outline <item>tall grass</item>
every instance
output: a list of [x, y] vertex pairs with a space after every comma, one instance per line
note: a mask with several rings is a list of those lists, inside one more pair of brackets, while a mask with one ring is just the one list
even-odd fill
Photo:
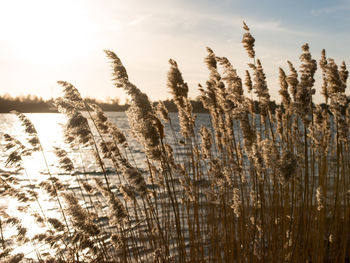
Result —
[[[42, 232], [30, 236], [21, 219], [2, 209], [0, 218], [1, 248], [0, 259], [18, 263], [29, 255], [10, 252], [17, 246], [29, 244], [38, 262], [345, 262], [349, 261], [350, 207], [350, 160], [349, 145], [350, 105], [345, 94], [348, 73], [344, 61], [339, 68], [323, 50], [318, 64], [310, 55], [308, 43], [302, 46], [299, 71], [288, 61], [289, 73], [279, 69], [281, 103], [275, 111], [270, 108], [270, 96], [261, 60], [256, 57], [253, 37], [248, 26], [244, 24], [243, 46], [247, 51], [250, 61], [243, 81], [227, 58], [218, 56], [209, 47], [205, 62], [209, 71], [209, 78], [200, 89], [202, 103], [209, 112], [210, 124], [198, 128], [188, 96], [188, 88], [176, 62], [171, 59], [167, 85], [177, 107], [180, 132], [175, 131], [173, 120], [162, 103], [153, 104], [143, 92], [130, 82], [127, 72], [118, 56], [113, 51], [105, 51], [112, 67], [113, 82], [117, 88], [122, 88], [132, 99], [127, 114], [130, 126], [130, 134], [143, 146], [146, 169], [141, 169], [134, 159], [127, 138], [98, 106], [86, 103], [72, 84], [62, 81], [57, 82], [63, 87], [64, 96], [56, 100], [57, 109], [67, 116], [66, 140], [75, 154], [82, 156], [83, 149], [91, 149], [102, 176], [94, 180], [86, 173], [74, 173], [76, 165], [65, 150], [56, 148], [57, 163], [67, 174], [72, 173], [71, 181], [65, 181], [51, 172], [35, 128], [25, 115], [17, 113], [28, 137], [27, 142], [21, 142], [8, 134], [4, 136], [8, 157], [6, 164], [17, 168], [30, 178], [30, 172], [25, 169], [21, 161], [36, 152], [41, 152], [49, 177], [38, 185], [51, 196], [58, 214], [55, 219], [41, 203], [39, 188], [18, 187], [19, 181], [18, 174], [0, 173], [1, 195], [18, 200], [24, 213], [33, 215]], [[316, 65], [322, 69], [323, 84], [321, 92], [326, 103], [315, 105], [313, 101]], [[107, 161], [116, 169], [113, 174], [107, 172]], [[12, 229], [13, 235], [5, 235], [6, 229]], [[87, 111], [90, 122], [81, 111]], [[72, 188], [73, 180], [78, 187]]]

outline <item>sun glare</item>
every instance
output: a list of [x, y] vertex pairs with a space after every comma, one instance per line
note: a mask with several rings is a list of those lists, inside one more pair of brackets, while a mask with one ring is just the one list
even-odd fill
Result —
[[18, 59], [24, 59], [30, 62], [39, 64], [47, 62], [59, 64], [70, 61], [85, 54], [92, 49], [96, 42], [93, 34], [96, 30], [96, 26], [84, 6], [76, 1], [68, 1], [64, 0], [56, 1], [48, 1], [42, 0], [26, 1], [17, 0], [2, 2], [0, 14], [0, 21], [2, 25], [7, 25], [2, 32], [2, 36]]

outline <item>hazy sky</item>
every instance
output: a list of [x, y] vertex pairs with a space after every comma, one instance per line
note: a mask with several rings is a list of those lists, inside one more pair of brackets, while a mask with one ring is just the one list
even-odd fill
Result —
[[[297, 67], [302, 44], [308, 41], [314, 59], [319, 60], [321, 49], [325, 47], [328, 57], [334, 58], [339, 64], [343, 59], [350, 67], [350, 0], [264, 0], [223, 0], [219, 1], [199, 0], [17, 0], [0, 0], [0, 95], [7, 93], [14, 95], [34, 94], [47, 98], [60, 95], [60, 87], [56, 84], [56, 80], [65, 80], [75, 85], [83, 95], [101, 99], [119, 97], [124, 99], [124, 92], [113, 87], [109, 64], [103, 50], [109, 49], [115, 52], [121, 59], [128, 72], [131, 81], [148, 94], [152, 100], [169, 98], [170, 95], [166, 87], [166, 75], [169, 67], [168, 62], [170, 57], [177, 61], [184, 78], [189, 85], [191, 98], [197, 96], [197, 83], [204, 84], [208, 76], [208, 72], [203, 62], [206, 53], [205, 46], [211, 47], [218, 56], [227, 56], [243, 78], [245, 70], [251, 61], [246, 54], [241, 43], [243, 31], [241, 22], [245, 20], [256, 40], [256, 54], [261, 60], [267, 76], [270, 92], [273, 98], [278, 100], [278, 67], [283, 67], [288, 74], [287, 60], [291, 60]], [[320, 86], [321, 82], [316, 82], [316, 88]]]

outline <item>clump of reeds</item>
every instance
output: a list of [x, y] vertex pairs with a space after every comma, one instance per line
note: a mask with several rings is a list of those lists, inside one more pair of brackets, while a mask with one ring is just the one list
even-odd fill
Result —
[[[21, 205], [17, 210], [32, 216], [40, 227], [40, 233], [30, 234], [20, 218], [5, 210], [0, 210], [0, 259], [9, 262], [19, 262], [30, 255], [10, 252], [18, 245], [28, 244], [39, 262], [346, 262], [350, 260], [350, 164], [349, 143], [350, 105], [346, 93], [348, 73], [344, 62], [339, 66], [322, 51], [319, 66], [322, 71], [323, 83], [320, 92], [314, 87], [317, 62], [312, 58], [308, 44], [303, 44], [298, 71], [289, 60], [286, 65], [289, 71], [279, 68], [281, 104], [273, 109], [262, 63], [254, 49], [255, 40], [245, 22], [242, 44], [250, 59], [243, 81], [228, 58], [218, 56], [208, 47], [205, 62], [209, 71], [209, 77], [204, 86], [200, 85], [201, 101], [209, 113], [206, 125], [198, 126], [188, 95], [188, 87], [175, 60], [171, 59], [167, 85], [178, 110], [179, 129], [176, 128], [174, 115], [169, 113], [163, 103], [152, 104], [147, 95], [129, 81], [129, 76], [119, 57], [113, 51], [104, 51], [111, 62], [113, 79], [116, 88], [123, 88], [131, 98], [131, 105], [127, 113], [131, 134], [143, 148], [145, 154], [142, 163], [135, 163], [129, 140], [98, 106], [86, 103], [72, 84], [60, 80], [64, 95], [55, 102], [59, 110], [67, 116], [65, 134], [71, 150], [56, 147], [57, 165], [65, 174], [71, 175], [71, 180], [60, 179], [60, 175], [52, 174], [35, 127], [25, 115], [17, 113], [27, 135], [27, 142], [22, 142], [7, 134], [4, 135], [4, 148], [9, 153], [5, 165], [18, 171], [0, 174], [0, 192], [4, 198], [16, 199]], [[23, 160], [41, 151], [48, 177], [40, 182], [29, 181], [33, 189], [21, 186], [19, 178], [23, 174], [30, 180], [35, 176], [25, 169]], [[85, 169], [83, 151], [91, 152], [101, 173], [101, 178], [93, 178]], [[57, 212], [54, 218], [42, 204], [44, 192], [48, 193]], [[313, 98], [316, 91], [325, 97], [325, 103], [315, 104]], [[74, 162], [70, 157], [71, 152], [80, 157], [80, 164]], [[113, 174], [107, 172], [107, 164], [114, 168]], [[77, 166], [82, 166], [83, 172], [77, 172]]]

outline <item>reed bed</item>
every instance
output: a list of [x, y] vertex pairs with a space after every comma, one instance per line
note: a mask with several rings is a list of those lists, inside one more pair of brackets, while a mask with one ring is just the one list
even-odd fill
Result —
[[[320, 62], [312, 58], [308, 44], [302, 46], [298, 71], [289, 60], [287, 64], [289, 72], [279, 69], [281, 103], [274, 111], [271, 107], [270, 98], [262, 63], [256, 56], [254, 48], [255, 40], [244, 22], [243, 45], [250, 60], [243, 80], [226, 57], [219, 57], [209, 47], [205, 62], [209, 71], [209, 77], [205, 84], [199, 86], [202, 104], [209, 111], [210, 121], [207, 126], [198, 127], [188, 96], [188, 87], [175, 61], [170, 59], [167, 86], [178, 109], [179, 133], [162, 102], [152, 104], [147, 95], [129, 81], [127, 72], [118, 56], [112, 51], [104, 51], [110, 60], [114, 85], [124, 90], [131, 98], [131, 105], [127, 112], [130, 128], [128, 135], [123, 134], [98, 106], [87, 104], [73, 85], [62, 80], [57, 83], [62, 86], [64, 96], [55, 100], [59, 111], [67, 116], [66, 141], [76, 155], [87, 149], [92, 151], [101, 172], [100, 176], [91, 177], [87, 172], [74, 174], [76, 165], [64, 149], [55, 148], [57, 163], [64, 172], [73, 175], [67, 181], [52, 173], [35, 128], [25, 115], [16, 113], [27, 135], [27, 141], [22, 142], [5, 133], [3, 145], [8, 153], [7, 166], [16, 168], [20, 173], [0, 173], [1, 196], [17, 200], [22, 213], [32, 216], [40, 227], [40, 233], [29, 234], [21, 219], [2, 207], [0, 218], [1, 248], [0, 259], [5, 262], [17, 262], [29, 260], [40, 262], [349, 262], [350, 206], [350, 156], [349, 147], [350, 105], [345, 93], [348, 72], [344, 62], [339, 66], [322, 50]], [[33, 177], [23, 164], [23, 160], [35, 153], [40, 153], [47, 168], [47, 178], [38, 183], [38, 187], [19, 187], [19, 176]], [[134, 162], [132, 150], [128, 146], [129, 134], [134, 137], [144, 149], [144, 168]], [[318, 66], [322, 72], [323, 84], [320, 92], [324, 97], [324, 104], [313, 103], [315, 75]], [[48, 194], [57, 213], [54, 217], [50, 215], [50, 207], [43, 206], [41, 197]], [[26, 255], [13, 249], [24, 244], [32, 248], [32, 254]], [[108, 172], [107, 162], [114, 167], [113, 173]]]

